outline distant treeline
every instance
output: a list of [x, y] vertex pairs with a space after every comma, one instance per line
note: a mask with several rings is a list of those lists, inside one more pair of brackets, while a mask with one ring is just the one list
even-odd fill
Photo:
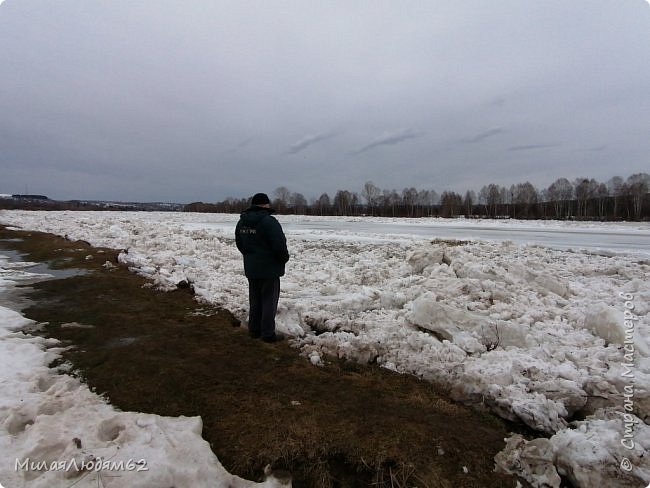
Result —
[[52, 211], [59, 210], [90, 211], [179, 211], [183, 209], [184, 205], [173, 203], [161, 203], [155, 202], [151, 203], [127, 202], [84, 201], [78, 200], [62, 201], [52, 200], [45, 196], [41, 195], [12, 195], [9, 197], [0, 198], [0, 209], [15, 210], [19, 209], [26, 210], [48, 210]]
[[[604, 183], [591, 178], [578, 178], [573, 181], [560, 177], [548, 187], [540, 190], [529, 182], [515, 184], [508, 187], [493, 183], [483, 186], [478, 193], [470, 189], [462, 195], [453, 191], [443, 191], [440, 195], [434, 190], [419, 190], [413, 187], [405, 188], [401, 191], [378, 188], [372, 181], [366, 182], [359, 193], [339, 189], [332, 198], [326, 192], [308, 202], [302, 193], [292, 192], [284, 186], [274, 190], [272, 206], [281, 214], [325, 215], [344, 216], [423, 217], [432, 216], [447, 217], [541, 219], [618, 220], [650, 220], [650, 174], [638, 173], [624, 179], [616, 175]], [[214, 203], [195, 202], [184, 206], [184, 212], [201, 212], [239, 213], [250, 205], [250, 198], [228, 198], [220, 202]]]

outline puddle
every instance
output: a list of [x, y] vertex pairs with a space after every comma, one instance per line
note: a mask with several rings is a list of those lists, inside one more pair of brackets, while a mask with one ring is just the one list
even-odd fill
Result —
[[[51, 267], [51, 262], [44, 262], [42, 263], [36, 263], [32, 266], [22, 267], [18, 269], [21, 271], [41, 275], [45, 274], [53, 276], [50, 278], [45, 278], [41, 276], [35, 278], [36, 282], [45, 279], [62, 279], [86, 274], [87, 270], [79, 268], [75, 268], [55, 269]], [[17, 251], [0, 247], [0, 255], [6, 256], [9, 262], [15, 263], [18, 262], [25, 262], [24, 256], [25, 255]], [[5, 238], [5, 242], [10, 241]]]
[[[52, 269], [49, 262], [6, 268], [2, 266], [1, 262], [18, 263], [26, 263], [24, 254], [14, 250], [0, 247], [0, 256], [5, 256], [0, 261], [0, 277], [12, 281], [14, 281], [21, 285], [29, 285], [41, 281], [55, 279], [62, 279], [85, 274], [89, 271], [80, 268]], [[0, 288], [0, 306], [20, 312], [32, 304], [34, 302], [28, 298], [32, 288], [27, 286], [10, 286]], [[0, 242], [14, 242], [21, 241], [21, 239], [0, 239]]]
[[0, 289], [0, 306], [15, 311], [20, 312], [29, 306], [34, 302], [26, 297], [32, 289], [30, 288], [17, 288], [13, 287], [10, 289]]

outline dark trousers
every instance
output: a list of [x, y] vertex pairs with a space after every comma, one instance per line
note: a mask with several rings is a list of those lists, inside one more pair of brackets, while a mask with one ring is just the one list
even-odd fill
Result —
[[262, 279], [249, 279], [249, 324], [248, 322], [249, 333], [253, 336], [260, 336], [263, 338], [269, 338], [274, 336], [275, 332], [275, 318], [279, 298], [280, 286], [280, 278]]

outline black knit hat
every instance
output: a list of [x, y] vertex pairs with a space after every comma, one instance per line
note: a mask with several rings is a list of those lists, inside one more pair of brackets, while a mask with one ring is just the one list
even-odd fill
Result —
[[270, 204], [270, 201], [268, 197], [265, 193], [256, 193], [252, 198], [251, 204], [254, 205], [261, 205]]

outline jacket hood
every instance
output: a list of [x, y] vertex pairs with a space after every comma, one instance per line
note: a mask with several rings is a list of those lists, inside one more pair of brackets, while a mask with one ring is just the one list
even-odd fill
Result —
[[257, 206], [252, 206], [241, 213], [241, 219], [244, 224], [249, 227], [254, 227], [265, 217], [274, 213], [275, 211], [274, 209]]

